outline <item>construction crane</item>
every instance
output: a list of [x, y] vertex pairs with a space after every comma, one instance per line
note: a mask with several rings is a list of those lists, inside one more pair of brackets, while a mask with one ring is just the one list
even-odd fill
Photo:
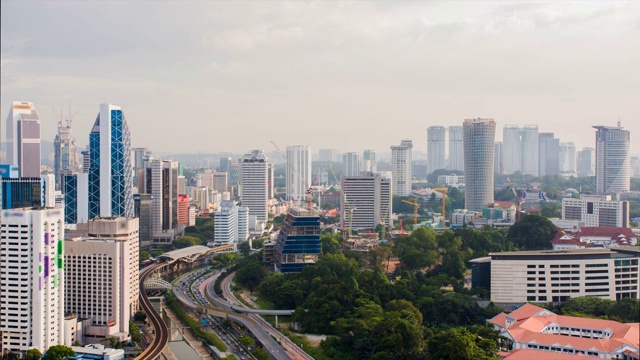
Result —
[[447, 190], [448, 190], [446, 186], [442, 186], [437, 188], [433, 188], [432, 190], [442, 192], [442, 228], [446, 227], [446, 194]]
[[521, 216], [521, 206], [520, 197], [518, 196], [516, 191], [508, 175], [504, 170], [502, 163], [500, 163], [500, 167], [501, 171], [505, 176], [509, 185], [509, 186], [513, 193], [516, 201], [517, 221], [519, 221]]
[[416, 229], [417, 225], [418, 214], [418, 210], [419, 204], [416, 202], [411, 202], [404, 200], [400, 200], [403, 202], [414, 206], [414, 230]]
[[[292, 189], [293, 194], [294, 180], [294, 175], [301, 176], [298, 172], [288, 159], [280, 150], [280, 149], [274, 141], [271, 141], [272, 144], [276, 149], [291, 170], [291, 182], [290, 182]], [[303, 177], [302, 180], [304, 183], [306, 189], [307, 201], [307, 208], [309, 212], [312, 207], [312, 188], [318, 176], [319, 172], [318, 173], [311, 184], [307, 183], [307, 182]], [[298, 199], [299, 202], [302, 199]], [[292, 201], [294, 199], [289, 199]]]
[[[351, 234], [352, 230], [352, 226], [353, 210], [356, 210], [356, 208], [352, 208], [347, 199], [345, 193], [344, 189], [341, 188], [341, 194], [343, 201], [347, 208], [346, 210], [349, 211], [349, 228], [346, 227], [346, 211], [341, 212], [342, 224], [342, 228], [347, 235], [347, 239]], [[337, 177], [330, 164], [329, 169], [337, 185], [339, 184]]]

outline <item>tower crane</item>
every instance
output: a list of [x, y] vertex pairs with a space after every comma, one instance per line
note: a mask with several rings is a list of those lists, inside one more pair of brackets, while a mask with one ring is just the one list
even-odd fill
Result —
[[419, 205], [416, 201], [412, 202], [411, 202], [404, 200], [400, 200], [403, 202], [414, 206], [414, 231], [417, 225], [418, 213], [418, 209]]
[[446, 227], [446, 194], [447, 190], [448, 190], [446, 186], [442, 186], [437, 188], [433, 188], [432, 190], [442, 192], [442, 228]]
[[500, 163], [500, 167], [501, 171], [505, 176], [509, 185], [509, 186], [513, 193], [515, 197], [516, 205], [517, 217], [517, 221], [519, 221], [521, 216], [521, 205], [520, 198], [517, 194], [515, 189], [508, 175], [504, 170], [502, 163]]

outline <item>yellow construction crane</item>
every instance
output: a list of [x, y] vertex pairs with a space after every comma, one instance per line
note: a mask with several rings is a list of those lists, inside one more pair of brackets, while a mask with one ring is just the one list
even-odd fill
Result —
[[442, 228], [446, 227], [446, 194], [447, 190], [448, 190], [446, 186], [442, 186], [437, 188], [433, 188], [432, 190], [442, 192]]
[[404, 200], [400, 200], [403, 202], [414, 206], [414, 229], [415, 229], [417, 225], [418, 211], [419, 204], [416, 202], [411, 202]]

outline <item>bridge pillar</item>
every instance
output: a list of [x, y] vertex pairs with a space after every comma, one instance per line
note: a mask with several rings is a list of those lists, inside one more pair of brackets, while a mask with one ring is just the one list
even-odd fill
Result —
[[278, 315], [275, 315], [275, 326], [277, 329], [278, 325]]

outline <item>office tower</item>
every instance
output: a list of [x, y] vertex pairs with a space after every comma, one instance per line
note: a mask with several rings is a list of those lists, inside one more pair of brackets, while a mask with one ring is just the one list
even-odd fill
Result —
[[267, 205], [268, 199], [268, 159], [262, 150], [253, 150], [252, 152], [244, 155], [241, 165], [242, 171], [242, 206], [249, 208], [249, 215], [256, 217], [257, 221], [265, 223], [268, 219], [268, 209]]
[[139, 219], [139, 245], [140, 249], [149, 249], [152, 245], [153, 240], [152, 221], [152, 212], [153, 202], [150, 194], [142, 194], [134, 194], [134, 216]]
[[411, 196], [412, 165], [412, 140], [402, 140], [400, 146], [391, 146], [392, 154], [392, 179], [393, 181], [392, 196]]
[[0, 271], [0, 333], [2, 333], [2, 352], [25, 353], [28, 349], [36, 348], [43, 352], [52, 345], [64, 344], [64, 311], [63, 300], [65, 285], [63, 265], [64, 214], [62, 209], [40, 209], [4, 210], [0, 228]]
[[239, 163], [240, 159], [238, 162], [231, 162], [230, 167], [230, 171], [228, 174], [228, 186], [231, 188], [235, 187], [236, 188], [241, 181], [241, 177], [242, 177], [241, 171], [242, 167], [240, 161]]
[[178, 224], [182, 224], [186, 227], [189, 226], [189, 207], [190, 209], [189, 200], [189, 196], [185, 194], [179, 194], [178, 197], [178, 204], [177, 202], [178, 208]]
[[427, 162], [425, 161], [414, 161], [412, 167], [412, 174], [413, 178], [420, 180], [425, 180], [427, 179], [429, 174]]
[[601, 194], [626, 192], [630, 190], [630, 132], [620, 127], [594, 126], [596, 133], [596, 164], [595, 168], [596, 176], [596, 193]]
[[319, 156], [318, 160], [320, 161], [327, 162], [332, 162], [336, 161], [337, 155], [337, 150], [333, 149], [320, 149], [319, 152]]
[[584, 149], [578, 152], [577, 167], [577, 172], [579, 177], [586, 177], [595, 175], [595, 149], [593, 148], [585, 147]]
[[44, 206], [44, 201], [45, 188], [44, 179], [38, 177], [34, 178], [16, 177], [17, 178], [2, 177], [1, 182], [1, 192], [2, 209], [15, 209], [28, 207], [32, 207], [36, 208]]
[[360, 165], [359, 154], [355, 152], [348, 152], [343, 154], [344, 176], [358, 176], [360, 173]]
[[56, 136], [54, 140], [54, 172], [56, 184], [55, 183], [55, 188], [59, 190], [61, 189], [61, 174], [64, 169], [71, 168], [76, 169], [79, 165], [79, 160], [77, 151], [76, 140], [72, 135], [71, 122], [70, 118], [67, 118], [64, 125], [61, 119], [58, 123], [58, 128]]
[[132, 148], [133, 156], [133, 166], [134, 184], [139, 184], [139, 178], [140, 172], [144, 170], [145, 164], [148, 161], [152, 159], [152, 152], [146, 148], [143, 147], [139, 148]]
[[494, 160], [495, 132], [496, 126], [493, 119], [486, 119], [478, 118], [476, 119], [466, 119], [463, 124], [464, 143], [465, 207], [467, 210], [480, 211], [488, 204], [493, 203], [494, 193]]
[[186, 180], [185, 176], [181, 175], [179, 175], [178, 178], [178, 194], [187, 194], [186, 189]]
[[445, 168], [445, 147], [446, 129], [442, 126], [432, 126], [427, 129], [427, 161], [429, 174], [436, 170]]
[[230, 244], [239, 244], [247, 240], [249, 234], [248, 229], [249, 227], [248, 208], [239, 206], [235, 201], [222, 201], [218, 209], [215, 214], [214, 221], [214, 243], [216, 246]]
[[362, 160], [362, 164], [361, 169], [362, 171], [371, 172], [376, 172], [377, 170], [376, 159], [376, 155], [374, 151], [372, 150], [364, 150]]
[[501, 165], [503, 161], [502, 151], [503, 147], [503, 143], [501, 142], [495, 142], [494, 145], [494, 173], [500, 174], [504, 173], [503, 172], [501, 168]]
[[44, 192], [43, 194], [44, 204], [45, 207], [51, 207], [51, 208], [55, 207], [55, 196], [56, 180], [54, 174], [46, 174], [41, 176], [42, 180], [43, 180]]
[[560, 140], [554, 137], [554, 133], [539, 133], [539, 176], [542, 177], [549, 175], [558, 175], [560, 172]]
[[200, 210], [207, 209], [210, 202], [211, 202], [210, 199], [209, 195], [210, 189], [206, 187], [193, 187], [192, 190], [191, 194], [194, 201], [196, 205]]
[[311, 150], [309, 146], [297, 145], [293, 146], [287, 146], [286, 150], [287, 160], [290, 166], [286, 166], [286, 195], [288, 200], [306, 200], [307, 196], [307, 191], [311, 184]]
[[560, 173], [564, 176], [576, 176], [576, 150], [574, 142], [567, 142], [565, 143], [560, 143], [559, 159], [559, 163]]
[[41, 157], [40, 120], [32, 102], [14, 101], [10, 112], [7, 118], [6, 128], [7, 150], [7, 159], [6, 164], [19, 166], [19, 177], [40, 177]]
[[204, 187], [213, 188], [214, 181], [213, 180], [213, 172], [210, 170], [205, 170], [205, 172], [196, 174], [196, 186], [200, 187]]
[[221, 193], [227, 191], [228, 187], [228, 173], [224, 172], [215, 172], [215, 170], [212, 174], [212, 189]]
[[273, 163], [269, 163], [268, 166], [268, 198], [271, 198], [270, 199], [275, 197], [275, 185], [274, 180], [275, 166]]
[[65, 223], [70, 224], [74, 224], [87, 222], [89, 220], [88, 209], [88, 174], [67, 168], [61, 172], [61, 190], [64, 196], [65, 218]]
[[133, 174], [131, 158], [131, 138], [129, 128], [120, 106], [108, 104], [101, 104], [99, 113], [89, 136], [89, 155], [90, 159], [89, 170], [89, 215], [91, 219], [97, 216], [108, 217], [112, 216], [133, 217]]
[[129, 339], [129, 321], [138, 309], [139, 289], [139, 250], [138, 219], [117, 217], [102, 218], [98, 217], [88, 221], [88, 237], [64, 240], [65, 252], [64, 256], [66, 281], [64, 296], [64, 308], [66, 313], [74, 313], [79, 319], [86, 319], [84, 333], [99, 338], [96, 342], [112, 336], [121, 341]]
[[506, 174], [511, 174], [516, 172], [520, 172], [524, 175], [538, 176], [539, 165], [538, 160], [539, 143], [538, 134], [538, 125], [527, 125], [522, 128], [516, 125], [505, 125], [503, 131], [503, 145], [504, 149], [502, 154], [503, 160], [503, 167]]
[[463, 130], [462, 126], [449, 126], [449, 169], [453, 170], [457, 170], [464, 171], [464, 158], [463, 135]]
[[285, 218], [283, 227], [278, 236], [274, 250], [274, 265], [275, 271], [285, 273], [293, 273], [300, 272], [306, 266], [315, 264], [321, 251], [320, 234], [320, 225], [319, 216], [316, 212], [298, 208], [291, 208]]
[[342, 176], [341, 187], [343, 190], [343, 195], [341, 203], [341, 213], [343, 217], [342, 228], [352, 230], [375, 230], [378, 225], [382, 224], [386, 227], [392, 227], [391, 181], [378, 173], [363, 173], [359, 176]]
[[[17, 165], [11, 165], [5, 164], [7, 165], [0, 164], [0, 209], [4, 209], [5, 204], [3, 198], [3, 193], [4, 189], [3, 180], [5, 178], [10, 179], [8, 178], [17, 179], [19, 176], [19, 170]], [[1, 211], [0, 213], [0, 220], [1, 218]]]
[[83, 173], [87, 173], [89, 172], [90, 158], [89, 152], [90, 154], [89, 148], [90, 150], [89, 146], [86, 146], [85, 150], [83, 150], [81, 151], [82, 159], [82, 171]]
[[562, 220], [577, 220], [583, 222], [588, 227], [629, 227], [630, 223], [630, 206], [628, 201], [612, 200], [611, 195], [586, 195], [582, 194], [580, 199], [568, 198], [562, 198]]
[[632, 177], [640, 177], [640, 157], [636, 156], [632, 156], [630, 162], [631, 166], [631, 170], [630, 172]]
[[153, 159], [145, 163], [145, 175], [143, 185], [139, 190], [139, 193], [151, 194], [152, 198], [152, 230], [154, 234], [165, 231], [177, 228], [178, 169], [178, 163], [174, 161]]
[[220, 159], [220, 163], [219, 168], [220, 172], [226, 172], [229, 174], [231, 171], [231, 164], [232, 162], [231, 157], [221, 157]]

